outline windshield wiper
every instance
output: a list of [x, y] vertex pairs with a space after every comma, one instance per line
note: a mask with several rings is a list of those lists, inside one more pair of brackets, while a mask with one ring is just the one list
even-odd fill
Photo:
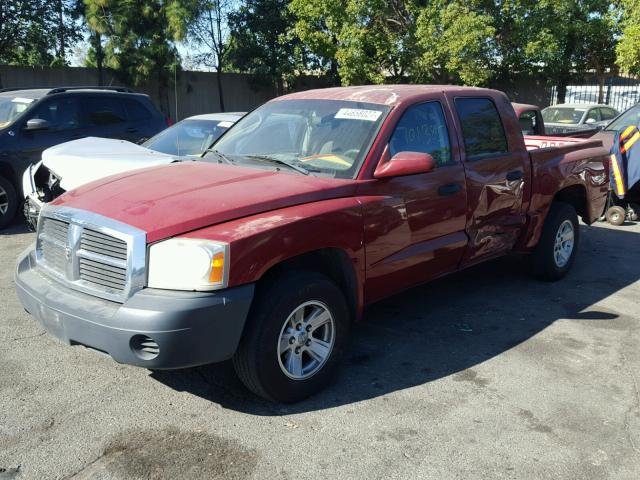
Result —
[[203, 153], [203, 157], [205, 153], [211, 153], [215, 154], [218, 158], [220, 163], [220, 160], [224, 161], [224, 163], [231, 164], [236, 163], [231, 158], [222, 153], [217, 150], [213, 149], [205, 149]]
[[267, 161], [278, 164], [283, 165], [300, 173], [306, 175], [310, 174], [309, 170], [301, 166], [293, 164], [277, 158], [267, 156], [257, 155], [242, 155], [247, 158]]

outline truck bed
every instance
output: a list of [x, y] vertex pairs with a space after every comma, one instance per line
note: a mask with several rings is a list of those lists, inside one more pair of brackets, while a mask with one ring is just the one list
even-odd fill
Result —
[[602, 142], [599, 140], [571, 137], [549, 136], [536, 136], [524, 135], [524, 139], [527, 150], [534, 150], [552, 147], [569, 146], [579, 146], [579, 148], [593, 148], [602, 146]]

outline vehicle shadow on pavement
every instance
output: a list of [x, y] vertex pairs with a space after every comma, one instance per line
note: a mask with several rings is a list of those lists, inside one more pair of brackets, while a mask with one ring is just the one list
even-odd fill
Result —
[[29, 228], [26, 223], [22, 221], [18, 222], [17, 221], [12, 223], [8, 226], [3, 229], [0, 229], [0, 236], [7, 236], [33, 233]]
[[567, 278], [557, 283], [540, 282], [528, 276], [525, 259], [504, 258], [481, 265], [416, 288], [369, 307], [366, 311], [364, 321], [354, 326], [349, 347], [336, 380], [330, 387], [312, 398], [295, 405], [277, 405], [261, 400], [249, 393], [235, 376], [230, 362], [180, 371], [153, 371], [152, 377], [176, 390], [189, 392], [231, 409], [255, 415], [284, 415], [324, 409], [382, 396], [389, 393], [424, 384], [455, 374], [461, 376], [460, 380], [481, 381], [470, 368], [499, 355], [530, 339], [557, 320], [598, 322], [602, 328], [616, 328], [617, 315], [595, 304], [640, 279], [640, 234], [619, 229], [596, 226], [582, 226], [580, 251], [573, 269]]

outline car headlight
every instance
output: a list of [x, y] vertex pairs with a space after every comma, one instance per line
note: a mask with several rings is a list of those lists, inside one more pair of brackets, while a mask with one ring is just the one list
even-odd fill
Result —
[[229, 247], [227, 243], [209, 240], [175, 238], [156, 243], [149, 247], [148, 276], [148, 287], [163, 289], [195, 291], [208, 291], [226, 288], [228, 281], [229, 259]]

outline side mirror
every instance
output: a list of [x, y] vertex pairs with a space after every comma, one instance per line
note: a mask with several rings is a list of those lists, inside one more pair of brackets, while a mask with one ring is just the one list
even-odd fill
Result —
[[41, 130], [45, 130], [49, 128], [49, 124], [47, 120], [37, 118], [33, 118], [33, 119], [28, 120], [25, 127], [25, 130], [32, 131]]
[[591, 124], [596, 123], [596, 120], [593, 118], [589, 118], [584, 122], [587, 124]]
[[435, 162], [433, 158], [430, 154], [418, 152], [404, 151], [394, 155], [389, 161], [379, 164], [374, 172], [373, 176], [378, 179], [403, 176], [426, 173], [431, 172], [435, 167]]

